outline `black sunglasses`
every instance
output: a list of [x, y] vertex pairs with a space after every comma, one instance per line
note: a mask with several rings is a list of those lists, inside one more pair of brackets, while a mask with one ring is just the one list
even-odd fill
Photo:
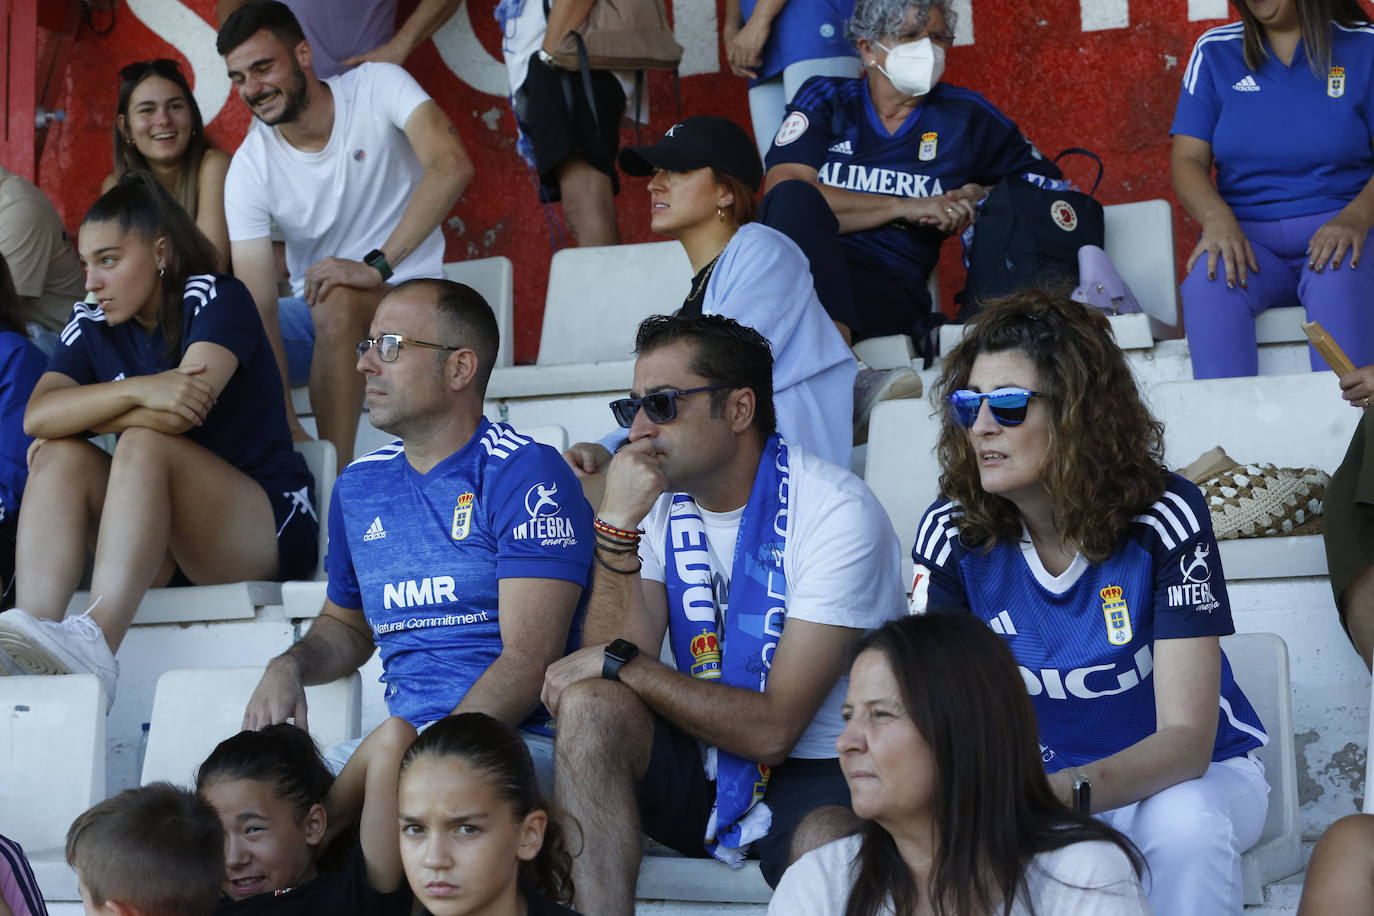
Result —
[[134, 62], [120, 69], [119, 74], [121, 81], [128, 82], [139, 81], [151, 72], [169, 78], [173, 75], [180, 77], [181, 73], [178, 62], [172, 59], [163, 58]]
[[968, 429], [975, 424], [983, 400], [987, 400], [990, 409], [997, 422], [1003, 426], [1017, 426], [1025, 420], [1030, 399], [1045, 397], [1041, 393], [1019, 388], [1008, 387], [985, 393], [964, 389], [955, 391], [947, 397], [953, 419], [957, 425]]
[[676, 398], [696, 393], [731, 388], [732, 386], [725, 384], [715, 384], [684, 390], [666, 390], [654, 392], [637, 398], [633, 397], [614, 400], [609, 405], [618, 424], [623, 428], [630, 428], [637, 413], [642, 408], [647, 418], [657, 424], [665, 423], [675, 419], [677, 413]]

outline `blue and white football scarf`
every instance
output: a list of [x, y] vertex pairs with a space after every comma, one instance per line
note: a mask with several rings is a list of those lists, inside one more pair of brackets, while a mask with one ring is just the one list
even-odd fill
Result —
[[[704, 523], [695, 502], [685, 494], [674, 494], [670, 507], [664, 565], [671, 644], [678, 669], [702, 680], [717, 680], [726, 685], [763, 692], [786, 617], [784, 564], [790, 496], [790, 474], [787, 446], [776, 433], [766, 442], [750, 495], [741, 517], [731, 569], [728, 619], [722, 620], [713, 597], [711, 564]], [[716, 780], [716, 801], [704, 835], [704, 848], [716, 858], [739, 868], [749, 845], [769, 833], [772, 813], [761, 800], [769, 782], [769, 766], [712, 747], [706, 750], [706, 775]]]

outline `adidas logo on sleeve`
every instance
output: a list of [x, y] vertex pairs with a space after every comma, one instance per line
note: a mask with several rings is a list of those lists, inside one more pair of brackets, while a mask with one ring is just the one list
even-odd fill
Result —
[[1257, 92], [1262, 89], [1251, 75], [1246, 75], [1244, 78], [1233, 84], [1232, 89], [1241, 92]]

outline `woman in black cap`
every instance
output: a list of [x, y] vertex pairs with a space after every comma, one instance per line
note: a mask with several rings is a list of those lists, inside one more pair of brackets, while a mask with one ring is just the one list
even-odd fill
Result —
[[[721, 314], [752, 327], [769, 340], [774, 354], [774, 399], [780, 433], [790, 442], [843, 467], [849, 467], [852, 442], [853, 386], [858, 363], [817, 299], [806, 255], [785, 235], [758, 223], [755, 191], [762, 179], [762, 168], [752, 141], [742, 127], [724, 118], [700, 114], [673, 125], [656, 145], [624, 148], [619, 156], [620, 167], [631, 176], [650, 176], [651, 229], [681, 242], [696, 273], [681, 311], [682, 315]], [[569, 460], [583, 473], [603, 469], [610, 456], [608, 439], [601, 444], [579, 443], [569, 451]], [[618, 429], [614, 441], [624, 436]]]

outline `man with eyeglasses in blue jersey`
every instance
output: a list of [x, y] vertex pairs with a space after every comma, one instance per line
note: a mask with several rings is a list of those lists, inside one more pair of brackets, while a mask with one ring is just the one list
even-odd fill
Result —
[[[733, 863], [755, 854], [770, 885], [795, 857], [857, 828], [836, 751], [848, 647], [865, 630], [905, 614], [898, 541], [881, 505], [860, 479], [777, 435], [772, 398], [772, 360], [768, 343], [759, 333], [724, 316], [652, 316], [639, 326], [633, 394], [610, 405], [630, 440], [611, 461], [595, 530], [595, 576], [581, 650], [549, 667], [542, 697], [557, 719], [557, 799], [581, 822], [587, 853], [574, 859], [575, 907], [580, 912], [619, 916], [632, 914], [640, 850], [639, 830], [685, 854]], [[658, 661], [666, 633], [674, 663]]]
[[[328, 682], [354, 671], [380, 649], [388, 710], [419, 728], [454, 712], [484, 712], [522, 729], [543, 782], [551, 786], [552, 741], [539, 695], [545, 667], [576, 645], [592, 554], [591, 510], [573, 473], [556, 451], [482, 416], [483, 395], [497, 354], [499, 333], [493, 311], [477, 292], [448, 280], [418, 279], [399, 284], [381, 300], [366, 339], [356, 346], [371, 422], [399, 439], [352, 462], [337, 479], [329, 508], [328, 596], [320, 616], [302, 640], [271, 662], [245, 713], [244, 728], [259, 728], [291, 717], [304, 728], [307, 714], [303, 685]], [[357, 742], [330, 751], [330, 763], [339, 768]]]

